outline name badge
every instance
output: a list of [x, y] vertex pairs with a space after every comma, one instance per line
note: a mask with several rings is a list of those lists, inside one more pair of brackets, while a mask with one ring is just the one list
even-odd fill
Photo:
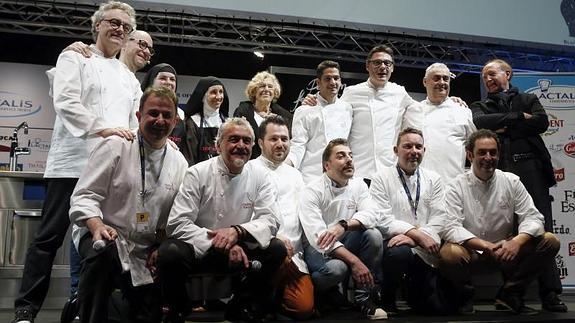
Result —
[[136, 231], [139, 233], [149, 232], [149, 225], [150, 217], [149, 213], [146, 211], [144, 212], [137, 212], [136, 215]]

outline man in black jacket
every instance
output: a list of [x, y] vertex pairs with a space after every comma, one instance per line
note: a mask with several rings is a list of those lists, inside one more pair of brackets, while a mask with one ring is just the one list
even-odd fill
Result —
[[[550, 155], [540, 135], [546, 131], [549, 124], [548, 117], [543, 107], [535, 95], [520, 92], [517, 87], [513, 87], [510, 83], [513, 73], [511, 66], [506, 62], [500, 59], [494, 59], [486, 63], [482, 70], [482, 78], [488, 93], [486, 100], [475, 102], [471, 105], [474, 123], [478, 129], [485, 128], [497, 132], [501, 143], [501, 151], [499, 165], [500, 170], [511, 172], [519, 176], [521, 181], [533, 199], [536, 207], [543, 214], [545, 222], [545, 230], [549, 232], [553, 231], [551, 200], [548, 189], [555, 184]], [[539, 292], [544, 310], [555, 312], [567, 312], [567, 306], [557, 297], [563, 290], [556, 265], [553, 261], [539, 278]]]

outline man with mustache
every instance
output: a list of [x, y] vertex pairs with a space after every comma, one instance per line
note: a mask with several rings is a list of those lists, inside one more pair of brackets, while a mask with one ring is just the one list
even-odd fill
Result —
[[[477, 128], [489, 129], [497, 133], [501, 144], [499, 169], [518, 175], [521, 181], [533, 199], [535, 205], [544, 217], [544, 224], [546, 232], [553, 232], [553, 223], [551, 201], [548, 188], [556, 184], [550, 155], [541, 136], [547, 129], [549, 125], [548, 116], [535, 94], [522, 93], [510, 83], [513, 73], [511, 66], [506, 62], [500, 59], [495, 59], [486, 63], [482, 70], [482, 79], [488, 94], [486, 100], [475, 102], [470, 106], [473, 114], [473, 120]], [[547, 268], [538, 279], [539, 287], [539, 294], [544, 310], [555, 312], [567, 312], [567, 307], [558, 297], [562, 292], [562, 286], [555, 260], [547, 263]]]
[[426, 294], [430, 294], [434, 291], [424, 289], [429, 285], [424, 282], [434, 273], [432, 267], [438, 266], [438, 254], [441, 241], [440, 235], [444, 228], [445, 213], [443, 199], [443, 185], [441, 177], [433, 171], [420, 167], [426, 149], [422, 132], [412, 128], [406, 128], [399, 133], [394, 151], [398, 158], [397, 165], [385, 168], [372, 179], [370, 190], [371, 196], [385, 215], [384, 219], [391, 217], [395, 221], [379, 227], [384, 237], [383, 246], [382, 306], [389, 313], [397, 313], [396, 298], [397, 290], [403, 277], [407, 276], [409, 280], [408, 297], [408, 304], [416, 310], [437, 312], [442, 310], [426, 303]]
[[[165, 236], [164, 231], [171, 206], [184, 175], [187, 163], [184, 157], [166, 141], [177, 121], [177, 98], [171, 90], [166, 88], [149, 88], [142, 96], [138, 113], [139, 129], [133, 142], [114, 136], [107, 138], [94, 149], [86, 167], [79, 179], [71, 199], [70, 218], [74, 224], [73, 233], [74, 241], [84, 262], [78, 292], [81, 322], [106, 322], [108, 318], [108, 301], [113, 290], [120, 287], [129, 307], [127, 314], [131, 320], [142, 322], [161, 322], [160, 289], [154, 278], [156, 249]], [[101, 240], [107, 244], [100, 250], [95, 250], [93, 242]]]
[[446, 241], [440, 251], [440, 268], [446, 277], [453, 281], [457, 289], [457, 295], [461, 302], [460, 312], [473, 313], [473, 287], [471, 283], [471, 266], [491, 266], [502, 271], [504, 282], [496, 297], [496, 303], [516, 314], [530, 315], [538, 313], [533, 309], [525, 306], [523, 298], [527, 286], [546, 269], [546, 265], [553, 260], [560, 246], [559, 240], [552, 234], [544, 230], [542, 214], [538, 211], [519, 177], [514, 174], [497, 169], [500, 149], [498, 135], [489, 130], [483, 129], [471, 134], [466, 144], [466, 154], [472, 165], [471, 170], [458, 176], [447, 186], [445, 200], [448, 219], [444, 237]]
[[427, 98], [421, 102], [424, 116], [424, 126], [421, 130], [425, 136], [425, 157], [421, 165], [425, 168], [436, 172], [442, 176], [444, 183], [446, 183], [465, 171], [465, 153], [464, 144], [467, 137], [476, 130], [470, 110], [461, 106], [459, 98], [457, 102], [449, 96], [450, 90], [450, 83], [453, 75], [444, 63], [435, 63], [426, 68], [423, 81], [427, 94]]
[[302, 231], [298, 215], [298, 207], [302, 188], [305, 186], [300, 172], [284, 162], [290, 150], [289, 130], [286, 122], [281, 116], [271, 115], [263, 120], [259, 127], [259, 136], [258, 143], [261, 148], [262, 154], [250, 163], [256, 164], [272, 174], [277, 186], [278, 192], [281, 222], [276, 237], [284, 242], [287, 249], [288, 255], [278, 272], [279, 290], [281, 297], [280, 311], [289, 317], [296, 320], [304, 320], [310, 318], [314, 311], [314, 301], [313, 286], [308, 268], [303, 258]]
[[50, 150], [48, 154], [44, 176], [47, 180], [47, 188], [42, 213], [42, 222], [34, 240], [28, 249], [21, 286], [18, 297], [15, 301], [15, 322], [32, 322], [45, 298], [48, 291], [51, 271], [54, 258], [65, 237], [70, 221], [68, 214], [71, 194], [94, 146], [105, 138], [114, 135], [131, 140], [135, 137], [129, 129], [137, 127], [136, 111], [141, 93], [137, 79], [122, 63], [115, 58], [132, 30], [136, 28], [135, 13], [132, 7], [124, 3], [112, 1], [102, 4], [92, 17], [92, 32], [95, 43], [90, 46], [94, 56], [88, 59], [77, 53], [70, 51], [61, 53], [56, 64], [53, 85], [53, 97], [56, 116]]
[[[168, 240], [159, 247], [158, 268], [165, 300], [169, 306], [168, 322], [183, 322], [188, 310], [187, 303], [186, 278], [190, 273], [213, 272], [233, 272], [244, 271], [246, 277], [234, 285], [234, 298], [227, 304], [226, 319], [232, 321], [242, 320], [249, 321], [266, 319], [273, 308], [272, 277], [287, 256], [285, 245], [275, 237], [278, 225], [277, 191], [269, 173], [249, 161], [255, 136], [249, 123], [244, 118], [230, 118], [219, 127], [216, 143], [219, 155], [190, 167], [187, 171], [169, 216], [167, 227]], [[250, 260], [261, 261], [261, 271], [250, 270]]]
[[336, 138], [348, 138], [352, 121], [352, 108], [350, 104], [337, 98], [341, 85], [340, 68], [337, 62], [327, 60], [320, 63], [316, 70], [316, 81], [319, 91], [315, 96], [318, 104], [314, 106], [306, 105], [298, 107], [294, 114], [292, 129], [292, 141], [287, 163], [292, 165], [302, 173], [304, 182], [309, 183], [322, 176], [321, 153], [329, 141]]
[[380, 279], [379, 270], [381, 266], [382, 238], [381, 234], [375, 227], [381, 217], [377, 205], [372, 201], [366, 183], [360, 178], [354, 178], [353, 156], [346, 140], [339, 138], [330, 141], [322, 153], [322, 160], [324, 175], [306, 187], [301, 197], [299, 218], [305, 234], [304, 245], [304, 256], [312, 277], [318, 300], [332, 297], [339, 292], [338, 285], [346, 280], [349, 269], [356, 285], [354, 300], [365, 318], [376, 320], [387, 318], [387, 313], [376, 305], [374, 289]]

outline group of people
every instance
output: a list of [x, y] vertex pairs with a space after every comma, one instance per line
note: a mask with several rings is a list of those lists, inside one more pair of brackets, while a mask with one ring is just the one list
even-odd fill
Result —
[[149, 34], [135, 29], [135, 10], [125, 3], [113, 1], [102, 4], [92, 17], [94, 45], [76, 44], [61, 53], [54, 69], [48, 73], [57, 116], [45, 175], [47, 186], [40, 230], [28, 250], [21, 289], [15, 304], [15, 323], [32, 323], [47, 294], [53, 260], [71, 222], [73, 226], [74, 279], [81, 322], [107, 322], [110, 294], [120, 288], [127, 306], [121, 322], [184, 322], [191, 308], [186, 286], [190, 274], [219, 273], [232, 275], [233, 297], [226, 303], [226, 320], [258, 322], [272, 319], [277, 312], [296, 320], [311, 319], [331, 309], [356, 307], [364, 318], [378, 320], [398, 312], [396, 297], [402, 283], [408, 288], [407, 303], [416, 312], [473, 314], [472, 268], [477, 265], [501, 270], [504, 282], [495, 299], [496, 305], [518, 314], [536, 313], [522, 301], [526, 288], [537, 278], [543, 310], [561, 312], [568, 310], [559, 297], [562, 289], [554, 258], [561, 244], [552, 232], [551, 202], [548, 188], [555, 184], [549, 155], [540, 136], [548, 127], [548, 117], [536, 97], [521, 92], [511, 85], [512, 68], [499, 58], [486, 63], [481, 73], [489, 97], [468, 107], [461, 99], [449, 97], [451, 74], [447, 66], [438, 62], [427, 67], [423, 81], [428, 97], [420, 103], [412, 99], [403, 87], [388, 80], [395, 69], [392, 49], [378, 45], [368, 53], [365, 65], [370, 78], [365, 82], [345, 88], [342, 97], [337, 97], [342, 83], [338, 62], [322, 61], [316, 69], [318, 92], [307, 97], [293, 115], [275, 103], [282, 90], [274, 75], [261, 71], [248, 83], [245, 101], [229, 116], [230, 103], [222, 80], [206, 76], [199, 81], [182, 112], [178, 108], [176, 70], [167, 63], [153, 66], [140, 85], [133, 73], [147, 65], [155, 51]]

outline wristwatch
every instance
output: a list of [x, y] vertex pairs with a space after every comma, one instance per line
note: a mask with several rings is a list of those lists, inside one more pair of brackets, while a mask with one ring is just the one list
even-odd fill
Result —
[[338, 224], [342, 226], [344, 230], [344, 231], [348, 231], [348, 223], [347, 221], [342, 219], [343, 220], [338, 221]]

